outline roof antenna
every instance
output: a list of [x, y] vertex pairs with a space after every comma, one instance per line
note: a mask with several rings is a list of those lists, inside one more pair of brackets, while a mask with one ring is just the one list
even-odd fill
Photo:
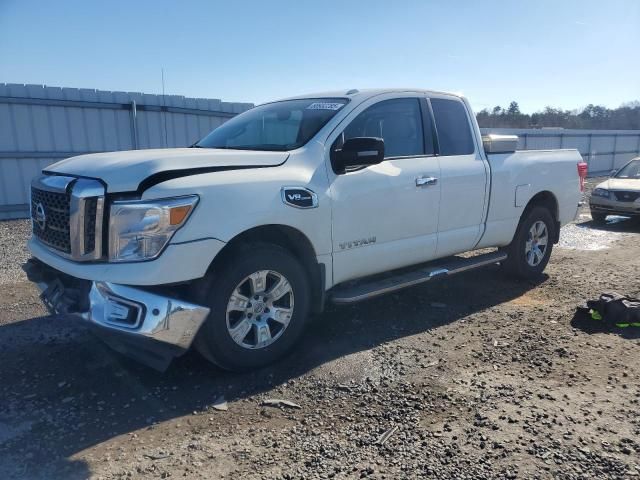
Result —
[[346, 95], [350, 95], [358, 93], [360, 91], [357, 89], [352, 89], [348, 91], [347, 90]]
[[167, 142], [167, 122], [166, 113], [167, 109], [166, 106], [165, 91], [164, 68], [161, 68], [162, 93], [162, 106], [161, 110], [163, 119], [164, 127], [164, 147], [166, 148], [168, 147]]

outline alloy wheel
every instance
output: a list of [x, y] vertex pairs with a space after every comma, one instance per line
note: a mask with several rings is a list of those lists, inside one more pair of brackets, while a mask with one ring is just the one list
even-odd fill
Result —
[[235, 288], [227, 304], [226, 319], [228, 333], [237, 345], [249, 349], [259, 349], [267, 347], [277, 341], [286, 329], [293, 315], [294, 303], [294, 294], [290, 282], [281, 274], [272, 270], [260, 270], [244, 278]]
[[529, 230], [525, 246], [525, 255], [528, 265], [532, 267], [538, 266], [544, 258], [548, 245], [549, 235], [547, 226], [543, 221], [539, 220], [533, 224]]

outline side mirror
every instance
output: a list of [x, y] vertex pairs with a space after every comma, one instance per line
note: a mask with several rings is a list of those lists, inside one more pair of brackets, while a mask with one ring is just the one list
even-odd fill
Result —
[[614, 177], [618, 171], [619, 170], [615, 169], [613, 171], [612, 169], [609, 175], [610, 177]]
[[343, 172], [348, 169], [358, 167], [364, 167], [381, 163], [384, 159], [384, 141], [382, 138], [370, 137], [354, 137], [345, 141], [341, 149], [333, 152], [332, 157], [332, 161], [334, 168], [337, 172]]

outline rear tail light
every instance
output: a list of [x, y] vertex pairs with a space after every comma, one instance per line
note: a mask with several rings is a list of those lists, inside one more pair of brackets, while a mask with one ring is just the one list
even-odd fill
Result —
[[577, 164], [578, 175], [580, 180], [580, 191], [584, 193], [585, 187], [584, 189], [585, 182], [588, 172], [588, 164], [584, 162], [581, 162]]

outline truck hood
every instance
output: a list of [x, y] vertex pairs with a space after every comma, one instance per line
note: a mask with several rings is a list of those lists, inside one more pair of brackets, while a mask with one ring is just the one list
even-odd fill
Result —
[[108, 192], [127, 192], [146, 189], [159, 182], [178, 177], [221, 170], [271, 167], [284, 164], [289, 154], [283, 152], [189, 148], [176, 148], [172, 149], [151, 149], [100, 153], [75, 156], [58, 162], [46, 168], [44, 172], [101, 179], [106, 183]]
[[640, 191], [640, 179], [611, 178], [597, 185], [597, 188], [601, 188], [613, 190]]

